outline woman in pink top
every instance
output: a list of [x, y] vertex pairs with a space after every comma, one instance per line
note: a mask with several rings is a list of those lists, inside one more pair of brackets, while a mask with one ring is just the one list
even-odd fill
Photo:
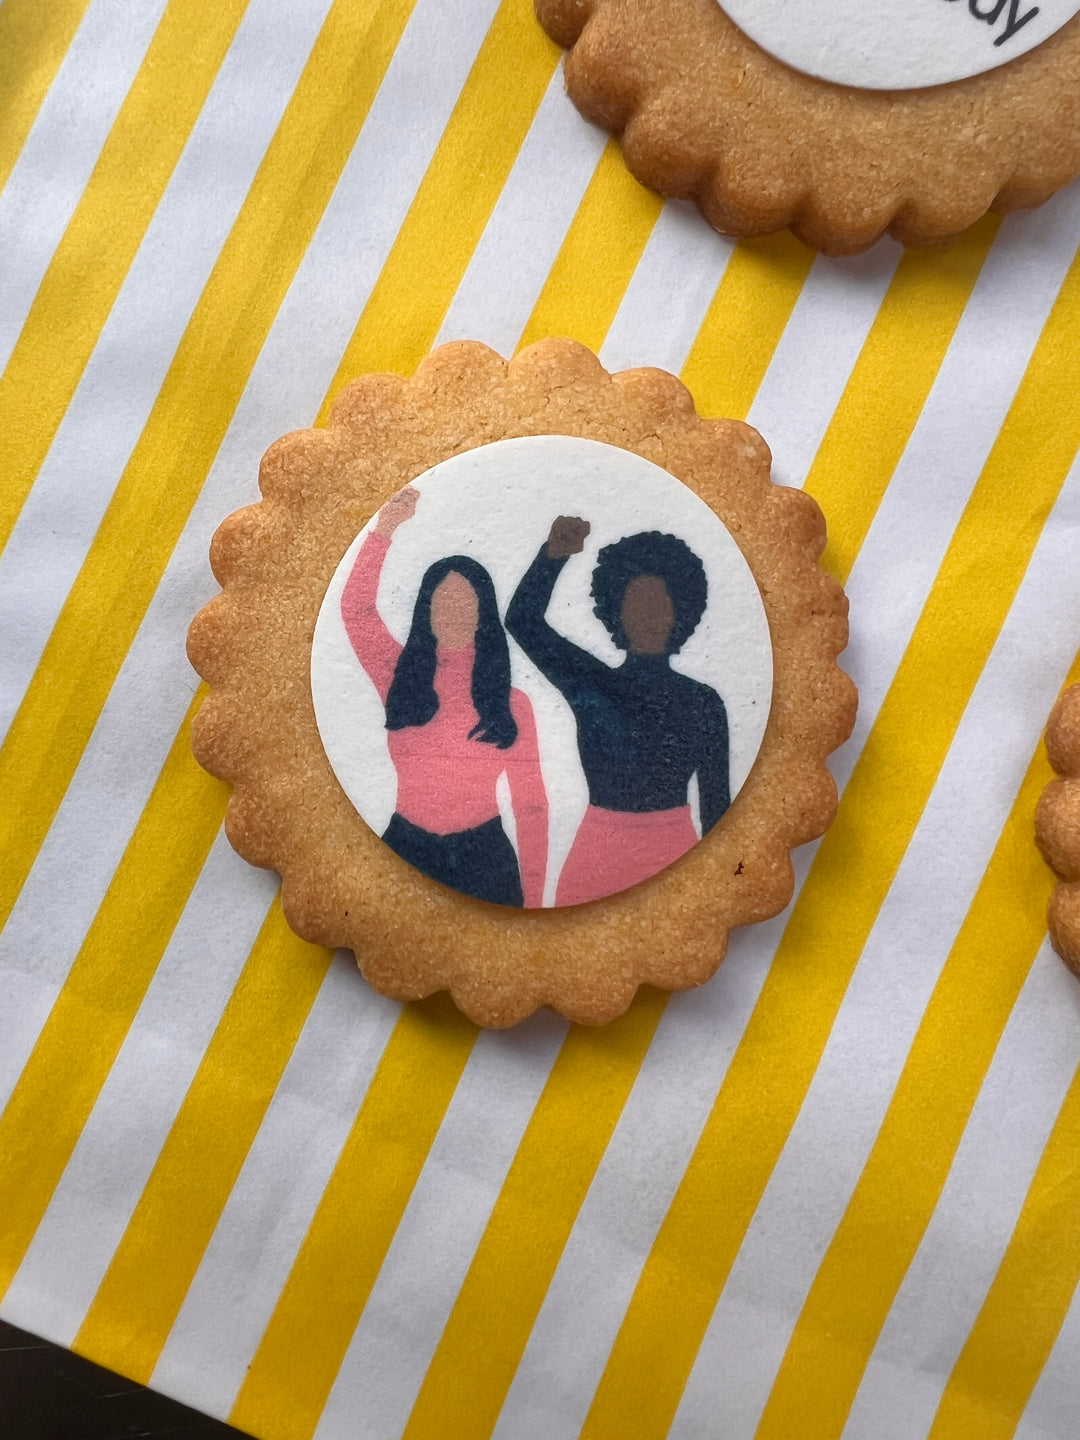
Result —
[[[395, 529], [414, 514], [420, 494], [410, 487], [388, 501], [361, 547], [342, 595], [341, 613], [353, 650], [385, 705], [389, 752], [398, 778], [396, 810], [382, 838], [405, 860], [436, 880], [466, 894], [505, 905], [539, 907], [542, 903], [547, 854], [548, 810], [531, 704], [523, 693], [511, 688], [508, 648], [490, 575], [474, 559], [453, 555], [430, 566], [421, 581], [405, 646], [394, 639], [377, 612], [377, 595], [381, 571]], [[521, 863], [503, 828], [496, 799], [496, 783], [505, 772], [508, 779]]]

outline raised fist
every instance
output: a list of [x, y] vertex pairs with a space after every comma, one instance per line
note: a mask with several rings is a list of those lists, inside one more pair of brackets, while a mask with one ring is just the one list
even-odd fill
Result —
[[413, 516], [421, 495], [413, 486], [408, 486], [392, 496], [379, 511], [375, 529], [376, 533], [387, 538], [391, 536], [398, 526]]
[[563, 558], [582, 551], [585, 539], [592, 529], [590, 523], [578, 517], [560, 516], [552, 523], [546, 545], [546, 553], [549, 559]]

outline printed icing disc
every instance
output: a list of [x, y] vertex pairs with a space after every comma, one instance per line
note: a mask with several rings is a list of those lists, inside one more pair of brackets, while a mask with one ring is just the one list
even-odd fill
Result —
[[320, 734], [337, 778], [364, 819], [398, 854], [433, 879], [476, 898], [528, 908], [570, 905], [603, 898], [653, 876], [686, 853], [721, 818], [749, 775], [770, 713], [772, 665], [768, 623], [755, 580], [728, 529], [696, 494], [648, 459], [595, 441], [562, 435], [503, 440], [445, 460], [393, 497], [364, 528], [340, 563], [322, 604], [312, 651], [312, 691]]

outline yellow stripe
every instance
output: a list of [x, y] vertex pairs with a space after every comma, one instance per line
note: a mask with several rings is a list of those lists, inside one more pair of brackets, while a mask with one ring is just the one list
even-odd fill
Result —
[[595, 1171], [605, 1151], [661, 1017], [667, 996], [644, 989], [626, 1015], [599, 1031], [573, 1027], [563, 1045], [517, 1151], [417, 1397], [401, 1440], [471, 1440], [491, 1433], [541, 1305]]
[[170, 0], [64, 235], [50, 263], [0, 383], [0, 433], [4, 434], [5, 483], [0, 489], [0, 552], [4, 546], [73, 394], [122, 283], [236, 31], [248, 0], [219, 0], [211, 6], [199, 0]]
[[811, 267], [815, 255], [786, 231], [765, 238], [741, 241], [732, 254], [682, 372], [682, 379], [695, 396], [699, 413], [713, 417], [738, 418], [746, 417]]
[[662, 199], [640, 185], [628, 171], [616, 141], [608, 141], [519, 342], [521, 347], [548, 336], [566, 336], [599, 351], [662, 208]]
[[1047, 1142], [999, 1270], [950, 1377], [928, 1439], [937, 1440], [1010, 1440], [1057, 1338], [1080, 1278], [1080, 1187], [1077, 1180], [1077, 1156], [1080, 1151], [1080, 1073], [1078, 1069]]
[[[666, 1434], [721, 1289], [808, 1089], [855, 965], [917, 823], [956, 728], [1077, 447], [1078, 415], [1062, 426], [1059, 397], [1076, 368], [1080, 298], [1080, 264], [1074, 261], [998, 440], [959, 524], [918, 625], [796, 904], [759, 999], [631, 1301], [584, 1427], [588, 1440], [630, 1433], [643, 1438]], [[987, 552], [995, 556], [993, 584], [972, 584], [972, 576], [984, 575]]]
[[7, 802], [0, 812], [0, 926], [6, 919], [44, 838], [224, 435], [271, 324], [351, 150], [415, 0], [336, 0], [175, 356], [150, 415], [0, 751], [0, 790]]
[[758, 1440], [788, 1440], [794, 1429], [807, 1440], [840, 1436], [874, 1345], [935, 1208], [985, 1074], [1045, 932], [1045, 912], [1052, 878], [1031, 840], [1032, 814], [1051, 771], [1041, 746], [1028, 772], [925, 1012], [874, 1146], [808, 1295], [779, 1370], [757, 1432]]
[[29, 134], [45, 96], [54, 80], [88, 6], [90, 0], [50, 0], [46, 5], [40, 0], [5, 0], [0, 6], [0, 94], [3, 98], [3, 109], [0, 113], [0, 191], [4, 187]]
[[197, 768], [190, 752], [190, 718], [205, 693], [200, 691], [176, 737], [150, 799], [69, 974], [0, 1119], [0, 1216], [0, 1297], [5, 1292], [31, 1240], [168, 943], [180, 911], [219, 828], [226, 788]]
[[340, 387], [365, 372], [385, 370], [410, 373], [429, 350], [531, 124], [561, 53], [537, 25], [530, 0], [502, 0], [442, 137], [347, 348], [318, 420], [322, 424]]
[[332, 957], [331, 951], [302, 942], [289, 930], [275, 900], [205, 1053], [174, 1123], [73, 1345], [76, 1351], [146, 1383], [221, 1214], [221, 1197], [231, 1190], [313, 1004]]
[[476, 1039], [478, 1029], [462, 1017], [445, 995], [404, 1008], [319, 1205], [230, 1415], [230, 1422], [254, 1434], [272, 1434], [285, 1440], [306, 1440], [313, 1432], [358, 1321]]
[[[817, 498], [829, 520], [829, 542], [823, 564], [840, 578], [845, 578], [910, 437], [941, 366], [971, 292], [1001, 223], [998, 217], [986, 216], [945, 249], [904, 252], [842, 397], [834, 413], [806, 481], [806, 488]], [[856, 459], [858, 485], [852, 485], [853, 455]], [[833, 496], [842, 497], [833, 514]]]

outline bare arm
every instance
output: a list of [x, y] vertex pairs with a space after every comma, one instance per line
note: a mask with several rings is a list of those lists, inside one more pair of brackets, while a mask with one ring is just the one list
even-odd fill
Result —
[[419, 497], [418, 492], [409, 487], [391, 498], [380, 512], [375, 526], [362, 545], [342, 594], [341, 613], [348, 637], [358, 660], [375, 685], [381, 699], [385, 703], [402, 648], [390, 633], [377, 609], [377, 595], [380, 576], [392, 536], [398, 525], [412, 517]]

